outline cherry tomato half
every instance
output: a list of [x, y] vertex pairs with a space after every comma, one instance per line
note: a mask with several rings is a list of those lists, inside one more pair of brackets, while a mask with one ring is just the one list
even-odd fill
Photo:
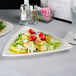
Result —
[[29, 29], [29, 33], [34, 34], [35, 33], [33, 29]]
[[38, 38], [34, 35], [33, 34], [30, 38], [30, 41], [36, 40]]
[[40, 32], [39, 37], [42, 39], [40, 40], [45, 40], [46, 38], [45, 34], [41, 33]]

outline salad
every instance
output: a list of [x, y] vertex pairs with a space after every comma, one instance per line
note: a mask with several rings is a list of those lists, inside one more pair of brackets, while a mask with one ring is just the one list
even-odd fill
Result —
[[3, 32], [4, 28], [5, 30], [6, 25], [3, 25], [3, 21], [0, 21], [0, 32]]
[[46, 34], [43, 32], [37, 32], [32, 29], [27, 30], [25, 33], [23, 33], [19, 34], [17, 38], [15, 40], [10, 46], [9, 50], [14, 53], [19, 54], [26, 54], [36, 52], [41, 52], [50, 51], [48, 50], [52, 51], [58, 48], [61, 44], [59, 41], [55, 41], [51, 38], [53, 38], [50, 34]]

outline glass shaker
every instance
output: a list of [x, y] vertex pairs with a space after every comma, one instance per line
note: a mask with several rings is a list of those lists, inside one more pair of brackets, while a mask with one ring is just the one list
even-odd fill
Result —
[[26, 5], [27, 4], [22, 4], [20, 8], [20, 14], [21, 12], [20, 19], [20, 24], [25, 25], [26, 24], [30, 24], [31, 22], [31, 10], [30, 6]]
[[41, 0], [41, 7], [47, 7], [48, 5], [48, 0]]

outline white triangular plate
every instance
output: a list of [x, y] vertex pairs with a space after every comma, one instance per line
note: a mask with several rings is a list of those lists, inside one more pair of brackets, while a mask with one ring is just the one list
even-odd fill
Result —
[[[23, 33], [27, 30], [31, 28], [38, 32], [44, 32], [44, 31], [38, 30], [38, 29], [27, 26], [24, 26], [24, 27], [11, 37], [11, 38], [6, 45], [3, 51], [2, 56], [25, 56], [34, 55], [38, 55], [50, 53], [61, 51], [67, 50], [72, 48], [72, 45], [69, 44], [60, 38], [52, 34], [51, 35], [53, 36], [53, 40], [57, 40], [61, 42], [62, 44], [60, 47], [55, 50], [51, 51], [42, 52], [38, 52], [26, 54], [15, 54], [9, 51], [10, 44], [13, 42], [14, 42], [14, 41], [20, 33]], [[47, 32], [45, 32], [45, 33], [46, 33]]]
[[9, 32], [9, 31], [13, 29], [13, 24], [10, 23], [10, 22], [0, 19], [0, 21], [3, 21], [3, 24], [6, 25], [6, 26], [3, 32], [0, 32], [0, 36], [2, 36]]

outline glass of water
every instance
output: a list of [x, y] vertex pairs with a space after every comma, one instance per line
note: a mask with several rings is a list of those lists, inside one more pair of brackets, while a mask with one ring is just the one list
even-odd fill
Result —
[[76, 7], [75, 5], [72, 9], [72, 32], [76, 34]]
[[76, 45], [76, 6], [73, 6], [72, 9], [72, 24], [71, 31], [67, 32], [69, 33], [64, 37], [64, 40], [68, 42], [69, 43], [74, 44], [72, 45]]

